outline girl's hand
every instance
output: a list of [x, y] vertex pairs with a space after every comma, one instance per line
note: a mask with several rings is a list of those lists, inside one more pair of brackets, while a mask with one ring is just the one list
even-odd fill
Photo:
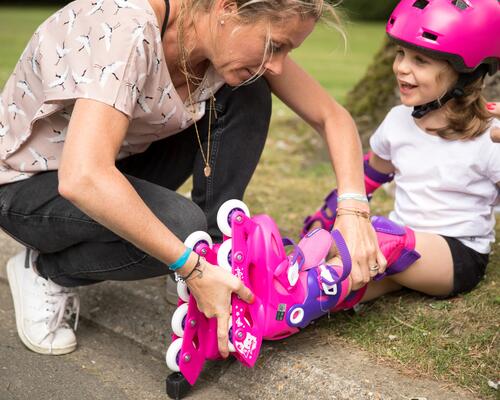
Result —
[[488, 111], [495, 117], [500, 118], [500, 102], [488, 102], [486, 106]]
[[[386, 260], [379, 248], [375, 231], [368, 219], [358, 216], [357, 215], [338, 215], [334, 227], [339, 230], [345, 241], [351, 256], [352, 262], [352, 270], [351, 274], [352, 290], [356, 290], [364, 286], [376, 275], [385, 271], [387, 264]], [[350, 204], [346, 201], [342, 203], [342, 207], [354, 207], [360, 209], [362, 206], [365, 211], [369, 211], [368, 206], [362, 205], [359, 202]], [[378, 269], [373, 268], [378, 265]], [[338, 254], [337, 250], [334, 254]]]
[[235, 293], [244, 301], [251, 304], [254, 300], [254, 295], [238, 278], [222, 268], [213, 265], [207, 262], [204, 258], [200, 258], [200, 267], [201, 273], [195, 271], [195, 275], [186, 282], [191, 292], [194, 296], [197, 302], [198, 309], [208, 318], [217, 317], [217, 335], [219, 352], [225, 359], [229, 354], [228, 342], [229, 338], [228, 335], [230, 312], [230, 307], [231, 293]]
[[[487, 108], [491, 115], [492, 114], [495, 118], [500, 118], [500, 102], [491, 102], [487, 103]], [[500, 143], [500, 128], [495, 128], [491, 130], [491, 137], [493, 142]]]

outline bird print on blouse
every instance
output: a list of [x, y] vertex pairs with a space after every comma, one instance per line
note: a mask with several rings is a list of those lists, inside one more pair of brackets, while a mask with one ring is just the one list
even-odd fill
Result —
[[40, 25], [24, 50], [14, 71], [0, 94], [0, 184], [28, 178], [37, 172], [58, 169], [74, 104], [80, 98], [92, 99], [113, 107], [128, 117], [129, 126], [116, 159], [145, 151], [151, 142], [180, 132], [205, 114], [205, 101], [223, 85], [223, 81], [213, 68], [209, 68], [199, 88], [191, 94], [195, 105], [189, 108], [175, 91], [165, 59], [159, 24], [148, 0], [76, 0], [56, 12]]

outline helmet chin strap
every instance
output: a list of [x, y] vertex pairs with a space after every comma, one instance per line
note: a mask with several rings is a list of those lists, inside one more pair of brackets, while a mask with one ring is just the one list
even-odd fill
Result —
[[483, 64], [471, 73], [460, 73], [457, 81], [455, 85], [440, 98], [424, 104], [415, 106], [412, 113], [412, 117], [417, 119], [421, 118], [430, 112], [440, 108], [450, 100], [454, 98], [458, 98], [464, 96], [465, 93], [464, 88], [469, 84], [477, 79], [486, 75], [488, 71], [488, 67]]

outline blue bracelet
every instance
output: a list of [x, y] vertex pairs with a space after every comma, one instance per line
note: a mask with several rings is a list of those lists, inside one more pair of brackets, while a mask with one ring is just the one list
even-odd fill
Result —
[[190, 248], [186, 248], [185, 252], [173, 263], [169, 265], [169, 269], [173, 271], [175, 271], [179, 269], [184, 266], [190, 255], [192, 251], [192, 249]]

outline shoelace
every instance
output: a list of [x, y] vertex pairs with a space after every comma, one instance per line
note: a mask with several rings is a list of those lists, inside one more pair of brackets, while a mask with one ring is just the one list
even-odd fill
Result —
[[50, 336], [54, 336], [57, 330], [62, 327], [69, 327], [67, 320], [73, 315], [75, 315], [74, 331], [76, 331], [78, 325], [80, 306], [80, 301], [78, 296], [75, 292], [71, 292], [60, 287], [56, 287], [45, 281], [43, 284], [47, 288], [46, 295], [50, 297], [53, 301], [47, 301], [48, 304], [52, 305], [51, 309], [47, 310], [51, 313], [46, 319], [49, 332], [42, 338], [41, 342]]

